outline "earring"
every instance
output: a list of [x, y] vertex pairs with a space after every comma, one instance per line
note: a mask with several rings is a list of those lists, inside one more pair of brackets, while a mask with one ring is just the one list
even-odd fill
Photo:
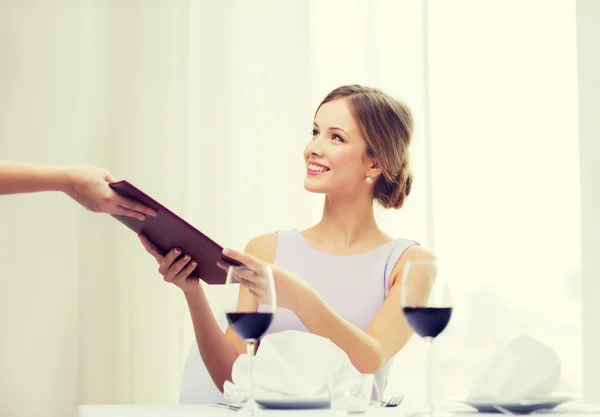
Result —
[[373, 183], [373, 180], [371, 176], [367, 176], [366, 179], [366, 183], [370, 185], [371, 184]]

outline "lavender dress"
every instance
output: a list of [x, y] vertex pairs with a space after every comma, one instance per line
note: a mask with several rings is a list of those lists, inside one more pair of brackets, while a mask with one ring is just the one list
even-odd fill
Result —
[[[324, 301], [346, 320], [365, 331], [387, 296], [391, 274], [398, 260], [409, 247], [418, 243], [410, 240], [396, 239], [370, 251], [362, 254], [343, 256], [326, 254], [312, 247], [297, 230], [277, 231], [278, 236], [275, 263], [295, 273], [314, 289], [315, 289]], [[290, 330], [309, 331], [292, 311], [278, 307], [274, 320], [266, 334]], [[375, 378], [377, 393], [383, 393], [392, 361], [392, 359], [380, 369]]]

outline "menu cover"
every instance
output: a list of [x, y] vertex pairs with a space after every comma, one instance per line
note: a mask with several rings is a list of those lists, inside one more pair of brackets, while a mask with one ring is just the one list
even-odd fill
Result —
[[131, 217], [119, 215], [111, 215], [116, 219], [135, 232], [144, 234], [164, 256], [174, 247], [182, 248], [182, 254], [188, 254], [198, 263], [194, 271], [195, 274], [208, 284], [224, 284], [226, 280], [226, 271], [217, 266], [217, 262], [221, 260], [230, 264], [240, 266], [239, 262], [222, 254], [223, 247], [195, 228], [187, 222], [127, 181], [111, 182], [110, 187], [119, 194], [139, 202], [157, 211], [157, 216], [153, 217], [147, 215], [144, 221], [139, 220]]

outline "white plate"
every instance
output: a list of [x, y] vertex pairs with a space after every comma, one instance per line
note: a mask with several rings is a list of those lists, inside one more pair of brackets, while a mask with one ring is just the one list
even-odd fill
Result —
[[273, 409], [316, 409], [329, 408], [330, 404], [329, 396], [324, 397], [302, 398], [283, 398], [279, 397], [269, 398], [255, 398], [256, 403], [264, 408]]
[[483, 413], [505, 413], [506, 411], [517, 414], [527, 414], [540, 409], [552, 409], [563, 403], [573, 399], [573, 397], [568, 395], [554, 395], [546, 397], [522, 400], [518, 402], [510, 402], [506, 403], [502, 402], [476, 401], [471, 401], [463, 398], [454, 400], [468, 405]]

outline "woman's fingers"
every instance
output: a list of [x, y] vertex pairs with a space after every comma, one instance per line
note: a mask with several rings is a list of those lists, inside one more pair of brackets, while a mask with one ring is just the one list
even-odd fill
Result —
[[166, 281], [173, 281], [184, 269], [191, 261], [191, 257], [186, 254], [178, 260], [176, 262], [172, 263], [164, 277]]
[[159, 264], [163, 261], [164, 257], [160, 252], [149, 240], [146, 236], [139, 232], [138, 236], [142, 244], [148, 253], [149, 253], [156, 259]]
[[192, 261], [187, 264], [180, 272], [173, 277], [172, 282], [176, 282], [187, 279], [193, 272], [197, 264], [197, 262], [196, 261]]
[[181, 250], [178, 248], [173, 248], [166, 254], [160, 266], [159, 267], [159, 274], [160, 272], [163, 276], [167, 274], [168, 274], [173, 264], [177, 258], [181, 253]]
[[246, 266], [233, 266], [225, 261], [218, 261], [216, 265], [232, 274], [231, 281], [233, 283], [238, 283], [247, 289], [257, 300], [261, 300], [266, 297], [268, 293], [267, 282], [259, 272], [266, 265], [252, 256], [239, 252], [225, 249], [224, 254], [243, 263]]
[[234, 280], [238, 282], [241, 280], [245, 280], [255, 282], [258, 277], [258, 276], [255, 271], [245, 268], [235, 267], [232, 271], [232, 276]]
[[256, 258], [246, 253], [227, 248], [223, 250], [223, 254], [231, 258], [240, 262], [249, 268], [256, 270], [261, 267], [264, 263]]
[[230, 268], [233, 268], [231, 273], [234, 280], [238, 278], [251, 280], [256, 278], [259, 275], [253, 270], [244, 266], [235, 266], [225, 261], [218, 261], [217, 266], [229, 273]]
[[243, 286], [247, 288], [255, 297], [260, 298], [263, 293], [264, 295], [265, 291], [264, 286], [261, 286], [261, 285], [249, 280], [245, 280], [241, 279], [238, 282]]
[[191, 280], [188, 282], [187, 280], [193, 273], [197, 265], [196, 261], [192, 260], [190, 256], [186, 254], [180, 257], [182, 251], [178, 248], [174, 248], [163, 256], [155, 245], [153, 245], [145, 235], [139, 232], [138, 236], [147, 252], [151, 254], [155, 258], [159, 265], [159, 272], [163, 277], [164, 281], [171, 283], [176, 285], [185, 291], [193, 285], [198, 283], [197, 276], [193, 277], [195, 281]]
[[217, 264], [217, 266], [226, 271], [228, 271], [230, 267], [231, 267], [235, 266], [225, 261], [218, 261]]

